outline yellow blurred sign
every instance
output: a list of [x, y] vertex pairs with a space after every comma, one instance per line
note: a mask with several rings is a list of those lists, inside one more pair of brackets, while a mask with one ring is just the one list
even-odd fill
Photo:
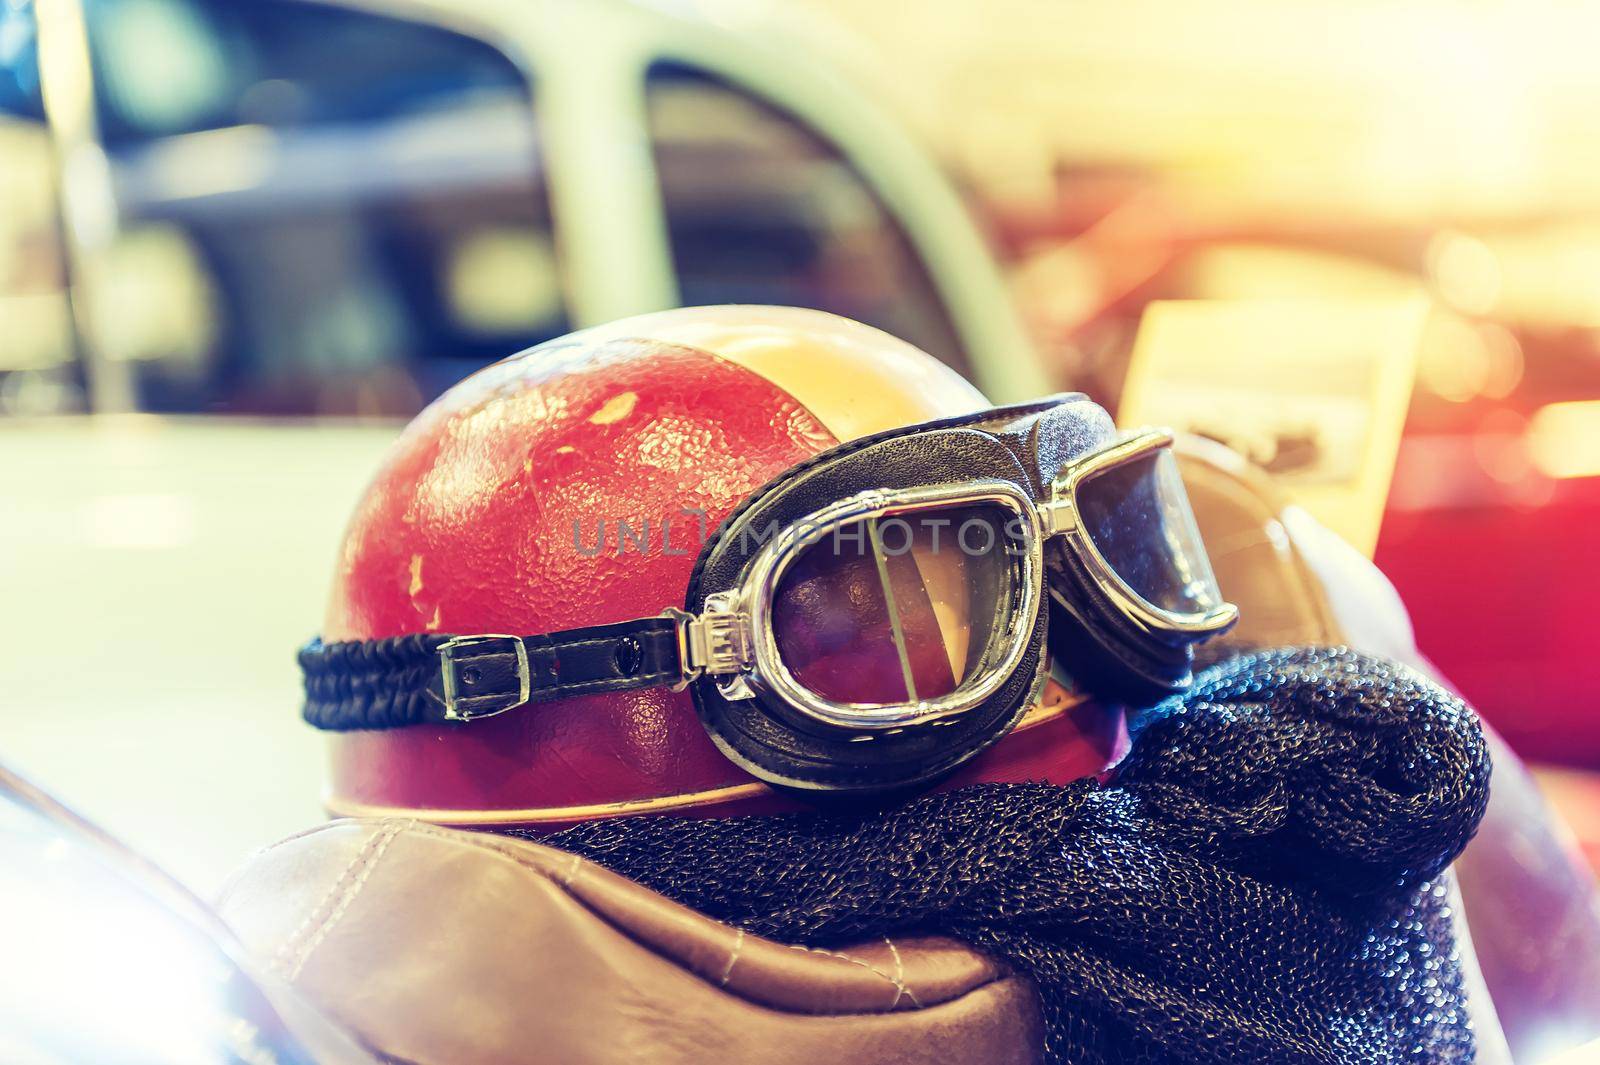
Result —
[[1370, 557], [1375, 547], [1408, 406], [1429, 303], [1424, 297], [1411, 296], [1328, 300], [1217, 301], [1161, 301], [1150, 304], [1143, 318], [1118, 414], [1123, 426], [1162, 425], [1220, 440], [1270, 472], [1285, 494]]

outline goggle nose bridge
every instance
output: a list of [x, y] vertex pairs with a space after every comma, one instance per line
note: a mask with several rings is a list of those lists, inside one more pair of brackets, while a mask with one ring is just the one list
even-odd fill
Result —
[[1051, 483], [1051, 497], [1036, 506], [1042, 534], [1048, 538], [1073, 532], [1080, 525], [1076, 506], [1070, 492], [1063, 492], [1059, 479]]

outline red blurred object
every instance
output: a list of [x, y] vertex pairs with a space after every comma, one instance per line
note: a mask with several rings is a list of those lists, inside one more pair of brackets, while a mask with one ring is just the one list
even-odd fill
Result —
[[1375, 560], [1394, 583], [1409, 608], [1420, 648], [1527, 760], [1600, 767], [1600, 658], [1594, 642], [1595, 609], [1600, 600], [1600, 570], [1593, 557], [1600, 525], [1600, 497], [1588, 485], [1564, 484], [1549, 502], [1531, 509], [1514, 505], [1458, 511], [1389, 512], [1381, 534]]

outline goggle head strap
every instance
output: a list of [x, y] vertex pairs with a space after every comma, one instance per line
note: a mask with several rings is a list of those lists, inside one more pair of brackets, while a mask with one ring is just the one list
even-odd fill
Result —
[[686, 678], [681, 620], [675, 616], [660, 616], [528, 636], [497, 634], [462, 635], [420, 634], [379, 639], [325, 643], [315, 638], [298, 652], [305, 683], [304, 720], [321, 730], [342, 731], [470, 721], [495, 716], [518, 707], [584, 695], [683, 684]]

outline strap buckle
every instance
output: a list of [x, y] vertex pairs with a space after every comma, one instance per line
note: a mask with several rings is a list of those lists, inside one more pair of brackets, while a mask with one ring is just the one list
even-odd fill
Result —
[[445, 721], [463, 722], [492, 717], [524, 705], [531, 699], [532, 681], [528, 650], [522, 637], [501, 633], [451, 637], [436, 649], [440, 660]]

